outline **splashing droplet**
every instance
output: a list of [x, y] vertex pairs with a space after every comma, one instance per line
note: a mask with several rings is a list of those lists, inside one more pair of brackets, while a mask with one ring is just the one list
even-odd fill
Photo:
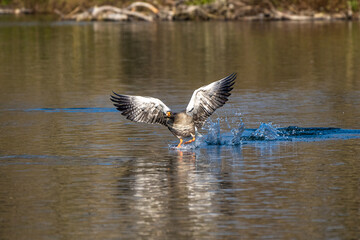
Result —
[[253, 133], [252, 133], [251, 137], [256, 138], [253, 140], [275, 140], [279, 138], [279, 131], [271, 124], [273, 123], [261, 123], [258, 129]]

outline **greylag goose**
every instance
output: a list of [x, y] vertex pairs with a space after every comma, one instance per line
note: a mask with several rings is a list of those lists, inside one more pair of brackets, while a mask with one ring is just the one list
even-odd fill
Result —
[[128, 119], [135, 122], [141, 122], [153, 124], [160, 124], [166, 126], [180, 141], [176, 148], [180, 148], [185, 138], [193, 137], [191, 139], [183, 144], [187, 144], [195, 141], [196, 131], [202, 127], [206, 120], [216, 109], [221, 107], [227, 102], [233, 88], [237, 74], [233, 72], [232, 74], [224, 78], [204, 86], [194, 91], [189, 103], [184, 111], [175, 113], [159, 99], [151, 97], [137, 96], [124, 95], [113, 92], [110, 98], [116, 108]]

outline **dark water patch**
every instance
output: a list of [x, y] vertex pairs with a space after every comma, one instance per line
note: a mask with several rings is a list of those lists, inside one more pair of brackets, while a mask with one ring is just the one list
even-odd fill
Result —
[[98, 158], [86, 156], [67, 156], [45, 155], [21, 154], [16, 155], [0, 155], [0, 166], [19, 165], [47, 165], [52, 166], [56, 165], [63, 166], [71, 166], [75, 165], [80, 166], [107, 166], [122, 165], [127, 162], [136, 159], [132, 157], [116, 157], [118, 156], [103, 158]]
[[80, 107], [77, 107], [73, 108], [40, 108], [30, 109], [24, 110], [28, 112], [31, 111], [50, 112], [65, 112], [82, 113], [98, 113], [113, 112], [117, 112], [117, 110], [113, 108], [104, 108], [96, 107], [92, 108]]
[[[306, 127], [290, 126], [285, 128], [277, 128], [276, 131], [278, 135], [275, 140], [301, 141], [314, 141], [343, 139], [343, 140], [347, 139], [360, 138], [360, 129], [346, 129], [330, 127]], [[268, 139], [263, 139], [266, 140]]]
[[[292, 126], [281, 128], [276, 128], [269, 124], [263, 124], [257, 129], [245, 129], [244, 133], [241, 137], [241, 141], [310, 141], [333, 140], [338, 140], [355, 139], [360, 138], [360, 129], [346, 129], [330, 127], [304, 127]], [[260, 130], [264, 128], [266, 130], [258, 131]]]
[[[278, 128], [277, 130], [284, 136], [293, 136], [291, 137], [298, 136], [315, 136], [337, 133], [347, 131], [345, 130], [340, 128], [326, 127], [307, 127], [307, 128], [295, 126], [288, 126], [290, 127], [282, 128]], [[353, 131], [355, 130], [351, 130], [349, 131]]]

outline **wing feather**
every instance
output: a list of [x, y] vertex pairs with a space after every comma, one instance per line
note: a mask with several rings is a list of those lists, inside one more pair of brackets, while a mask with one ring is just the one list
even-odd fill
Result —
[[123, 115], [128, 119], [137, 122], [141, 122], [153, 124], [155, 123], [158, 124], [166, 125], [166, 112], [170, 111], [170, 108], [165, 105], [162, 101], [156, 98], [139, 96], [122, 95], [114, 92], [110, 99], [114, 104], [114, 105], [121, 113]]
[[197, 128], [201, 128], [204, 123], [209, 116], [218, 108], [223, 106], [228, 100], [228, 98], [231, 94], [230, 92], [233, 88], [237, 74], [233, 72], [232, 74], [224, 78], [195, 90], [186, 109], [187, 114], [192, 115]]

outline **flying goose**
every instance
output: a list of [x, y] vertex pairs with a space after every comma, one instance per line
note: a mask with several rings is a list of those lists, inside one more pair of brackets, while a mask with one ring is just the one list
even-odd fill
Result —
[[153, 124], [160, 124], [166, 126], [180, 141], [176, 148], [180, 148], [185, 138], [192, 137], [192, 139], [183, 144], [187, 144], [195, 141], [195, 132], [202, 127], [206, 120], [217, 108], [221, 107], [227, 102], [233, 88], [237, 74], [233, 72], [232, 74], [224, 78], [204, 86], [194, 91], [186, 110], [176, 113], [172, 112], [170, 108], [165, 105], [162, 101], [156, 98], [150, 97], [123, 95], [113, 92], [114, 96], [112, 94], [110, 100], [114, 102], [114, 106], [128, 119], [135, 122], [141, 122]]

